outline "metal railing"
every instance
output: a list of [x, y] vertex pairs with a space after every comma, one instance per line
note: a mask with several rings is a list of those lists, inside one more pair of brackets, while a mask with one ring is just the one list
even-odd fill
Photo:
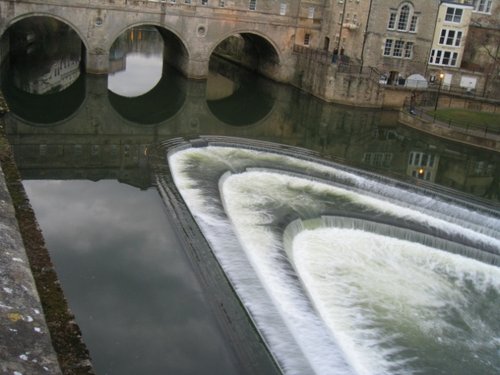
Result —
[[490, 137], [493, 139], [500, 139], [500, 127], [480, 125], [467, 121], [458, 121], [438, 119], [433, 113], [433, 107], [424, 107], [412, 102], [409, 97], [405, 101], [403, 109], [412, 115], [428, 122], [431, 122], [435, 125], [444, 128], [452, 129], [455, 131], [481, 137]]

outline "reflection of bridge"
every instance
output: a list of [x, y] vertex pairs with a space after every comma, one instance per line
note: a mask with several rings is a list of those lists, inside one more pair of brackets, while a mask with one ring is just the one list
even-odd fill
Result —
[[[218, 44], [230, 36], [240, 35], [251, 44], [254, 52], [259, 55], [258, 67], [261, 73], [280, 81], [289, 81], [293, 75], [294, 65], [293, 44], [298, 29], [303, 29], [301, 18], [307, 19], [307, 7], [300, 2], [288, 1], [284, 6], [278, 1], [259, 0], [257, 10], [249, 10], [249, 1], [235, 0], [221, 8], [217, 0], [193, 1], [146, 0], [53, 0], [49, 3], [41, 0], [0, 0], [0, 35], [6, 36], [9, 28], [20, 20], [37, 16], [46, 16], [62, 21], [74, 29], [81, 39], [86, 51], [86, 70], [92, 73], [108, 73], [110, 47], [119, 35], [131, 27], [143, 25], [152, 25], [157, 27], [164, 38], [169, 54], [166, 58], [169, 63], [177, 67], [187, 76], [193, 78], [206, 78], [210, 56]], [[8, 47], [3, 37], [2, 50], [4, 56]], [[308, 28], [318, 29], [319, 25], [306, 23]]]
[[[126, 99], [113, 94], [107, 89], [107, 77], [83, 75], [79, 81], [60, 94], [76, 96], [69, 114], [69, 108], [59, 114], [65, 116], [48, 123], [43, 111], [39, 111], [43, 121], [37, 122], [31, 111], [29, 119], [23, 118], [23, 109], [34, 101], [45, 97], [25, 94], [27, 102], [23, 103], [20, 92], [16, 92], [16, 104], [10, 107], [13, 111], [5, 117], [6, 129], [15, 153], [18, 166], [26, 178], [84, 178], [93, 179], [116, 178], [137, 186], [146, 186], [150, 183], [147, 168], [146, 148], [152, 143], [158, 140], [177, 136], [204, 133], [223, 134], [232, 132], [234, 128], [223, 123], [209, 109], [206, 99], [206, 82], [193, 81], [174, 77], [177, 99], [174, 103], [162, 100], [157, 107], [163, 110], [156, 114], [155, 121], [144, 125], [133, 119], [140, 116], [130, 111], [139, 106], [119, 102]], [[284, 110], [276, 107], [288, 105], [288, 98], [276, 98], [274, 105], [262, 119], [240, 130], [244, 132], [252, 132], [264, 137], [279, 132], [281, 114]], [[44, 103], [45, 108], [51, 107], [50, 103]], [[56, 96], [54, 104], [60, 103]]]
[[278, 85], [271, 85], [266, 88], [274, 100], [271, 110], [255, 123], [244, 126], [230, 126], [213, 112], [207, 103], [206, 92], [207, 82], [179, 79], [175, 85], [182, 100], [174, 103], [174, 108], [165, 112], [166, 116], [153, 123], [141, 124], [133, 121], [131, 114], [120, 110], [120, 105], [111, 102], [106, 77], [82, 75], [81, 80], [66, 90], [82, 91], [79, 101], [74, 101], [74, 109], [70, 115], [53, 123], [37, 123], [33, 117], [27, 121], [12, 112], [5, 117], [6, 131], [16, 156], [17, 165], [26, 179], [116, 179], [138, 187], [149, 187], [151, 183], [146, 150], [152, 143], [179, 136], [189, 137], [203, 134], [235, 136], [272, 141], [311, 149], [335, 158], [341, 158], [352, 163], [386, 167], [403, 177], [407, 172], [409, 154], [417, 152], [432, 152], [440, 155], [439, 170], [435, 171], [435, 181], [444, 185], [481, 194], [491, 190], [493, 170], [487, 175], [477, 178], [473, 169], [474, 163], [497, 165], [495, 153], [481, 155], [477, 152], [454, 147], [447, 142], [430, 139], [429, 144], [421, 134], [408, 130], [394, 128], [397, 122], [396, 114], [377, 111], [364, 111], [332, 106]]
[[[149, 124], [134, 122], [130, 113], [121, 110], [119, 105], [113, 103], [107, 85], [107, 77], [82, 75], [81, 80], [66, 90], [73, 90], [73, 95], [79, 96], [80, 100], [75, 100], [72, 113], [51, 123], [37, 122], [35, 117], [23, 119], [22, 107], [30, 106], [31, 96], [25, 104], [11, 105], [13, 112], [5, 117], [7, 132], [15, 153], [18, 166], [26, 178], [85, 178], [92, 179], [117, 178], [138, 186], [146, 186], [149, 181], [145, 151], [149, 145], [157, 141], [179, 136], [187, 136], [205, 134], [243, 136], [250, 138], [263, 139], [307, 147], [338, 155], [345, 155], [346, 149], [358, 154], [357, 147], [349, 146], [353, 137], [358, 140], [361, 133], [368, 134], [379, 116], [371, 112], [353, 112], [340, 108], [336, 108], [277, 85], [264, 86], [273, 101], [268, 112], [255, 122], [244, 126], [229, 126], [225, 118], [220, 119], [207, 103], [206, 92], [207, 82], [179, 79], [174, 86], [179, 89], [178, 94], [182, 99], [180, 104], [175, 101], [173, 110], [164, 112], [167, 116]], [[295, 95], [299, 95], [301, 104], [297, 105]], [[349, 128], [352, 133], [343, 135]], [[17, 114], [14, 107], [22, 110]], [[165, 101], [161, 107], [168, 106]]]

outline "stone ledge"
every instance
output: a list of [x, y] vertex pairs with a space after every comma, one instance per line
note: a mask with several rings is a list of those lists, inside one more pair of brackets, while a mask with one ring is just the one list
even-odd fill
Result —
[[37, 291], [15, 215], [15, 211], [5, 181], [3, 171], [0, 166], [0, 312], [0, 373], [5, 374], [61, 374], [56, 354], [52, 346], [50, 335], [45, 319], [39, 296]]
[[28, 199], [26, 195], [8, 142], [3, 132], [4, 120], [0, 117], [0, 282], [0, 374], [19, 375], [34, 374], [94, 375], [89, 353], [82, 340], [80, 331], [68, 307], [44, 242], [43, 237]]

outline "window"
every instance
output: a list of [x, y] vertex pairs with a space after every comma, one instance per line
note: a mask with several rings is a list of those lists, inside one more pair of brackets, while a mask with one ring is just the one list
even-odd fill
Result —
[[442, 61], [442, 65], [449, 65], [450, 61], [451, 53], [450, 51], [444, 51]]
[[281, 3], [280, 6], [280, 15], [286, 15], [287, 9], [287, 4], [285, 3]]
[[409, 31], [412, 32], [416, 32], [417, 30], [418, 17], [414, 15], [411, 19], [410, 27]]
[[185, 0], [184, 2], [187, 4], [191, 4], [191, 0]]
[[449, 22], [460, 23], [463, 13], [463, 9], [459, 8], [456, 8], [448, 7], [446, 13], [445, 20]]
[[432, 49], [431, 54], [429, 61], [430, 64], [436, 65], [457, 66], [458, 54], [457, 52], [453, 52], [440, 50], [436, 50]]
[[439, 42], [439, 44], [444, 44], [446, 37], [446, 29], [442, 29], [441, 32]]
[[386, 56], [390, 56], [391, 55], [393, 40], [391, 39], [387, 39], [385, 43], [384, 51], [384, 55]]
[[219, 0], [219, 7], [225, 7], [225, 1], [223, 0]]
[[474, 0], [473, 4], [475, 12], [489, 13], [491, 12], [492, 0]]
[[407, 58], [411, 58], [413, 54], [413, 42], [407, 42], [405, 45], [404, 53], [404, 57]]
[[413, 54], [414, 42], [406, 42], [402, 40], [386, 39], [383, 51], [383, 55], [385, 56], [409, 58], [412, 58]]
[[310, 34], [308, 33], [307, 32], [304, 36], [304, 45], [309, 45], [310, 43]]
[[406, 32], [406, 31], [415, 32], [417, 27], [418, 16], [413, 14], [413, 6], [407, 3], [401, 6], [398, 10], [390, 10], [388, 22], [387, 29], [392, 30], [396, 30]]
[[454, 43], [455, 35], [455, 31], [453, 30], [448, 30], [448, 34], [446, 40], [446, 45], [453, 45]]
[[209, 0], [202, 0], [201, 3], [201, 5], [207, 5], [208, 1]]
[[249, 10], [256, 10], [256, 0], [250, 0], [249, 3]]
[[308, 18], [312, 19], [313, 17], [314, 19], [315, 8], [313, 7], [309, 7], [308, 10]]
[[432, 154], [427, 154], [422, 152], [418, 152], [412, 151], [409, 156], [408, 164], [411, 165], [421, 167], [433, 167], [434, 163], [435, 156]]
[[397, 57], [401, 57], [402, 55], [402, 51], [404, 44], [404, 42], [400, 40], [396, 40], [394, 45], [393, 56]]
[[450, 62], [450, 66], [456, 66], [458, 55], [458, 54], [459, 53], [455, 52], [453, 53], [452, 54], [451, 60]]
[[393, 29], [395, 28], [395, 24], [397, 13], [395, 12], [391, 12], [390, 14], [388, 26], [387, 28], [389, 29]]
[[403, 31], [405, 31], [407, 28], [409, 15], [410, 11], [410, 7], [408, 5], [404, 5], [401, 9], [400, 11], [398, 23], [398, 30]]
[[459, 47], [462, 39], [462, 35], [463, 35], [462, 31], [458, 31], [445, 29], [442, 29], [441, 32], [439, 40], [439, 44], [444, 45]]

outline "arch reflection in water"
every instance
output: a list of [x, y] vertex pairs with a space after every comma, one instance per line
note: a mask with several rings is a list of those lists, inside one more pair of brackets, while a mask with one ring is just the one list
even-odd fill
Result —
[[142, 95], [137, 97], [126, 97], [115, 94], [109, 90], [108, 94], [109, 102], [116, 112], [126, 120], [138, 124], [157, 124], [166, 121], [175, 115], [182, 107], [186, 98], [186, 93], [187, 81], [170, 67], [167, 66], [163, 68], [161, 78], [154, 88]]
[[48, 125], [57, 124], [69, 119], [82, 105], [85, 100], [86, 94], [85, 77], [81, 75], [68, 87], [58, 91], [41, 95], [27, 92], [18, 88], [14, 81], [14, 76], [8, 66], [4, 65], [2, 69], [2, 82], [1, 80], [2, 91], [11, 111], [20, 118], [30, 123], [42, 125]]
[[162, 35], [154, 27], [143, 26], [130, 29], [116, 40], [111, 49], [110, 60], [111, 73], [108, 77], [109, 100], [111, 105], [122, 117], [128, 121], [140, 124], [157, 124], [170, 118], [176, 114], [182, 106], [185, 100], [187, 82], [170, 66], [164, 63], [164, 41]]
[[[301, 151], [268, 144], [237, 145], [231, 140], [213, 138], [208, 147], [187, 148], [169, 153], [169, 162], [176, 185], [265, 340], [286, 374], [410, 374], [415, 373], [496, 374], [500, 368], [497, 349], [500, 326], [494, 315], [500, 306], [500, 229], [500, 213], [463, 201], [407, 186], [395, 187], [390, 180], [315, 160], [305, 153], [302, 159], [289, 156]], [[362, 224], [353, 225], [353, 219], [323, 220], [321, 216], [341, 213], [363, 217]], [[302, 218], [303, 227], [291, 231], [289, 224]], [[279, 151], [265, 152], [265, 147]], [[373, 217], [384, 224], [373, 223]]]
[[110, 66], [108, 78], [108, 87], [111, 92], [117, 95], [127, 97], [137, 97], [145, 94], [152, 90], [158, 83], [162, 77], [163, 65], [164, 43], [160, 33], [153, 27], [143, 26], [133, 28], [127, 31], [117, 38], [110, 50]]
[[2, 90], [11, 110], [19, 117], [29, 122], [39, 124], [53, 124], [58, 123], [70, 117], [82, 104], [85, 99], [85, 83], [81, 73], [81, 61], [82, 43], [79, 37], [68, 25], [51, 18], [38, 16], [21, 20], [12, 26], [4, 37], [9, 38], [11, 47], [9, 58], [2, 62], [1, 80]]
[[19, 89], [28, 93], [41, 95], [61, 92], [70, 86], [79, 78], [81, 71], [80, 65], [81, 63], [82, 43], [79, 37], [73, 29], [64, 23], [50, 17], [37, 16], [24, 19], [11, 26], [4, 37], [8, 37], [11, 48], [9, 58], [10, 72], [13, 84]]
[[220, 58], [212, 57], [210, 64], [210, 74], [207, 83], [207, 104], [210, 111], [218, 120], [228, 125], [241, 126], [256, 124], [270, 114], [273, 109], [275, 102], [274, 86], [265, 78], [246, 72], [240, 68]]

